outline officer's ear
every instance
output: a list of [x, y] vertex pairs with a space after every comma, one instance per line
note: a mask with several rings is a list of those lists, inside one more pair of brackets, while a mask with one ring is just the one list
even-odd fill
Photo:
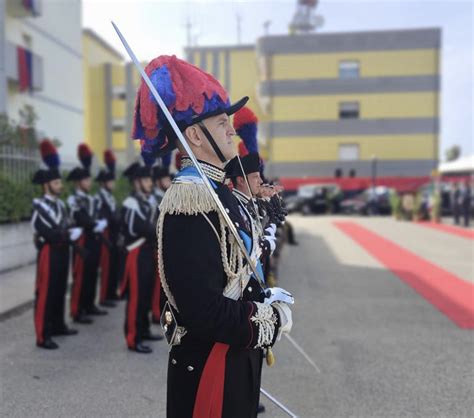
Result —
[[188, 127], [187, 127], [184, 132], [186, 138], [190, 144], [196, 147], [202, 147], [203, 143], [203, 142], [200, 135], [200, 131], [197, 125], [192, 125]]

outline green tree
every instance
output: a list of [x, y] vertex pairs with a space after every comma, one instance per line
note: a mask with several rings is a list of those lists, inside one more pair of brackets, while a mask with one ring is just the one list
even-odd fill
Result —
[[460, 146], [456, 145], [454, 145], [446, 150], [445, 153], [446, 161], [448, 162], [457, 160], [460, 156], [461, 154], [461, 150]]

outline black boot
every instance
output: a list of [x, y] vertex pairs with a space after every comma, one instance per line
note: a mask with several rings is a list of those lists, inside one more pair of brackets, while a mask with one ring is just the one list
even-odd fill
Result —
[[80, 314], [74, 318], [73, 317], [73, 321], [76, 323], [85, 324], [92, 324], [93, 322], [93, 320], [92, 319], [87, 317], [83, 314]]
[[65, 325], [63, 327], [56, 330], [52, 332], [52, 335], [55, 336], [69, 336], [78, 334], [78, 330], [70, 328]]
[[257, 414], [261, 414], [265, 412], [265, 406], [261, 403], [259, 403], [257, 410]]
[[47, 338], [41, 343], [37, 342], [37, 345], [38, 347], [50, 350], [57, 349], [59, 348], [58, 344], [56, 344], [51, 338]]
[[135, 347], [133, 348], [128, 348], [132, 351], [134, 351], [140, 353], [147, 354], [152, 353], [153, 350], [148, 346], [144, 345], [141, 343], [137, 343]]
[[99, 308], [95, 306], [89, 307], [91, 308], [86, 309], [86, 314], [89, 315], [100, 316], [107, 315], [108, 313], [107, 311], [99, 309]]
[[149, 331], [142, 335], [142, 339], [144, 340], [153, 341], [159, 341], [163, 339], [164, 337], [161, 335], [157, 334], [153, 334]]

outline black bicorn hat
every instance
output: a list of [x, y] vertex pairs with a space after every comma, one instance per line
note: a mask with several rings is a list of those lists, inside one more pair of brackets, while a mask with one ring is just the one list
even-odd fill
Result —
[[157, 166], [153, 166], [152, 171], [153, 180], [161, 179], [162, 178], [166, 177], [170, 177], [170, 172], [169, 167], [162, 166], [156, 165]]
[[142, 165], [138, 162], [134, 162], [127, 167], [122, 174], [125, 178], [126, 177], [131, 181], [135, 179], [143, 178], [152, 177], [152, 170], [150, 166], [146, 165]]
[[88, 145], [84, 143], [80, 143], [77, 150], [78, 152], [78, 158], [82, 166], [73, 168], [69, 173], [66, 179], [69, 181], [80, 181], [87, 178], [91, 177], [90, 168], [92, 161], [93, 155], [92, 151]]
[[[243, 157], [240, 157], [242, 167], [240, 166], [238, 159], [239, 157], [236, 157], [229, 161], [225, 168], [227, 178], [233, 178], [238, 177], [246, 175], [257, 172], [260, 172], [260, 157], [258, 153], [250, 153]], [[241, 171], [243, 166], [244, 173]]]

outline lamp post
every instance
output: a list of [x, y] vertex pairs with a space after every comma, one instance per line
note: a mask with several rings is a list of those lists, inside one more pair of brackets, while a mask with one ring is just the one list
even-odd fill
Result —
[[372, 155], [371, 160], [371, 171], [372, 183], [372, 187], [375, 191], [376, 184], [377, 168], [377, 159], [376, 155]]

